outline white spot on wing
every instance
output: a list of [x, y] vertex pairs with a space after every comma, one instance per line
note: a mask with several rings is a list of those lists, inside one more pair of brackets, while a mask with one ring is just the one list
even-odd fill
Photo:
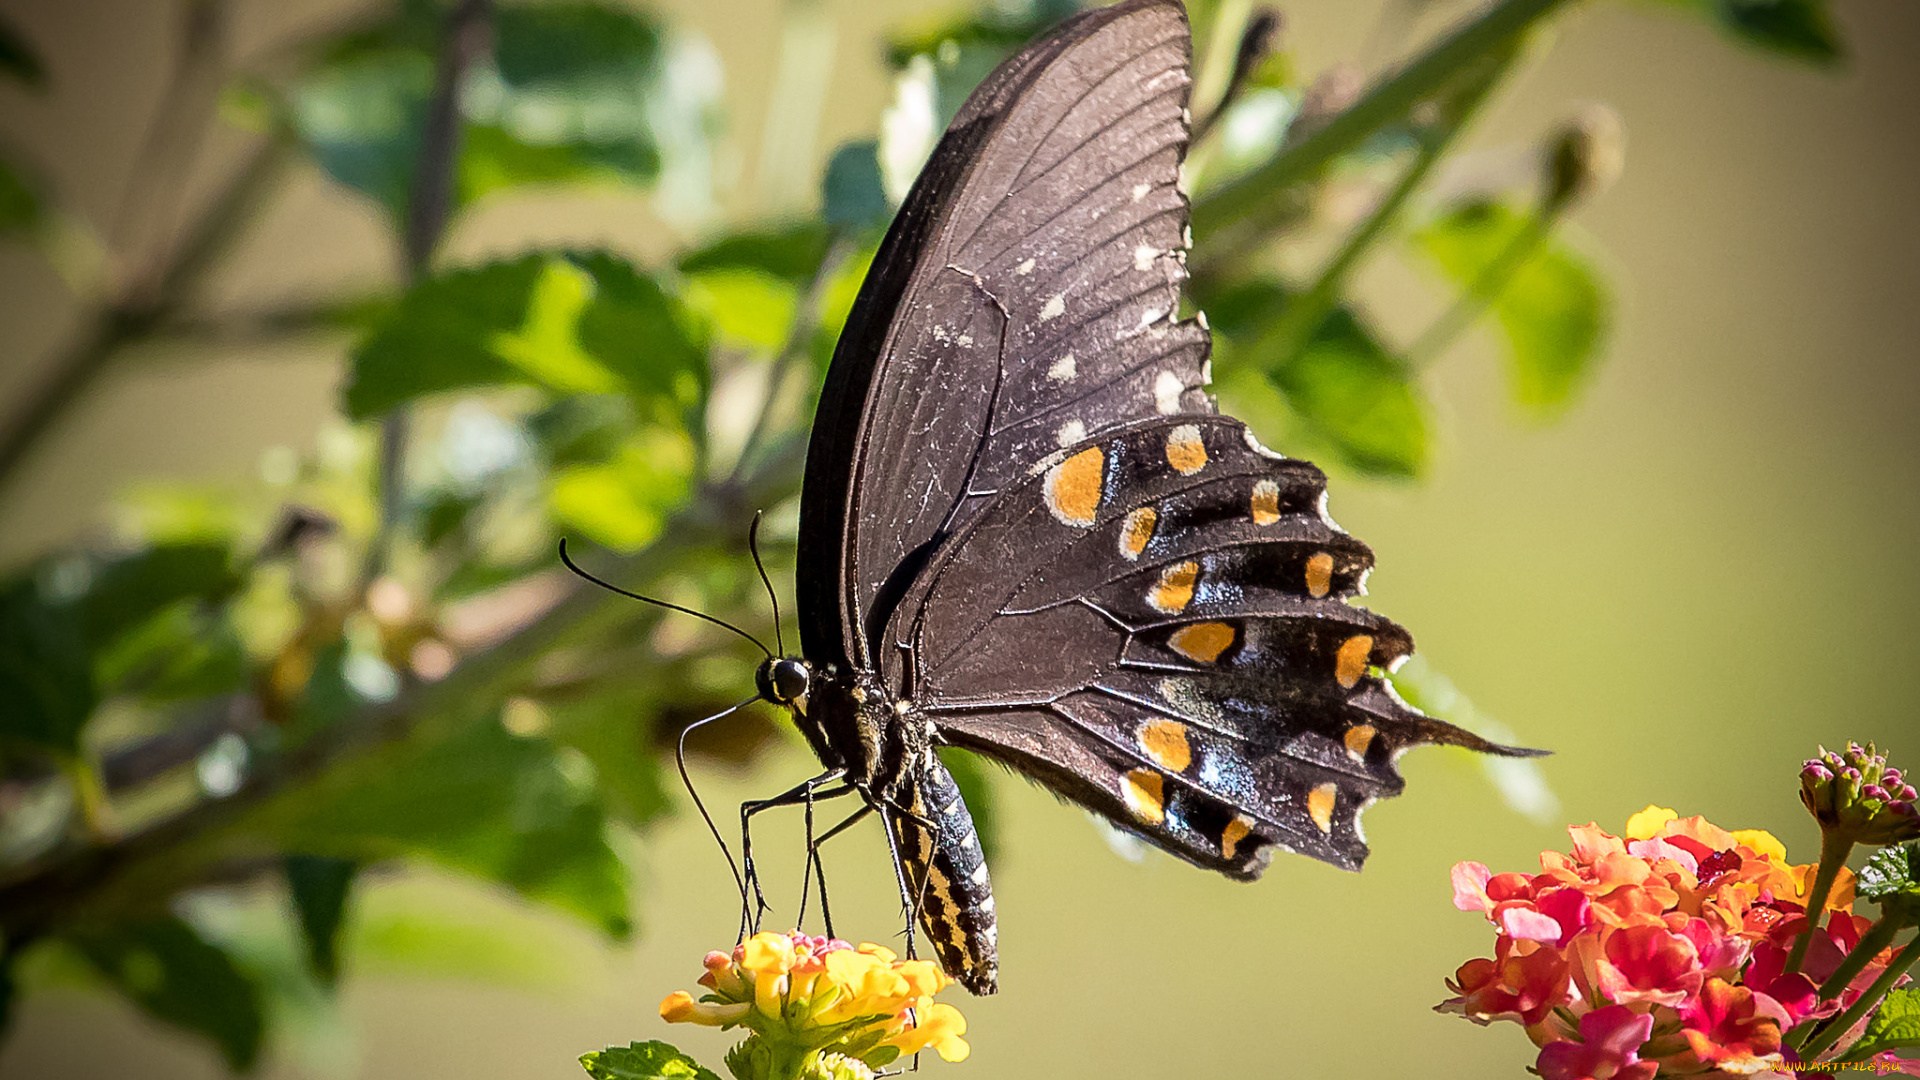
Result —
[[[1285, 456], [1269, 449], [1261, 444], [1250, 428], [1243, 427], [1242, 431], [1244, 440], [1249, 449], [1266, 458], [1277, 460], [1286, 460]], [[1324, 492], [1322, 498], [1324, 503]]]
[[970, 335], [962, 334], [956, 339], [958, 344], [963, 347], [969, 347], [974, 344], [974, 340]]
[[1056, 433], [1056, 441], [1059, 446], [1066, 447], [1083, 440], [1086, 436], [1085, 424], [1081, 421], [1076, 419], [1063, 423]]
[[1047, 377], [1054, 382], [1066, 382], [1075, 378], [1077, 374], [1076, 358], [1071, 354], [1067, 354], [1052, 363], [1047, 372]]
[[1153, 186], [1149, 183], [1140, 183], [1133, 186], [1131, 194], [1133, 201], [1141, 201], [1151, 190]]
[[1161, 370], [1156, 377], [1154, 385], [1154, 393], [1156, 409], [1161, 415], [1170, 415], [1179, 411], [1180, 405], [1180, 397], [1185, 388], [1181, 379], [1170, 370]]
[[1029, 274], [1034, 270], [1036, 263], [1034, 258], [1028, 258], [1016, 266], [1014, 271], [1017, 276], [1025, 276]]
[[1047, 300], [1039, 315], [1040, 321], [1047, 321], [1062, 315], [1065, 311], [1064, 296], [1060, 294], [1056, 294]]
[[1142, 244], [1137, 247], [1134, 253], [1134, 266], [1136, 271], [1143, 272], [1150, 271], [1155, 260], [1161, 252], [1149, 245]]

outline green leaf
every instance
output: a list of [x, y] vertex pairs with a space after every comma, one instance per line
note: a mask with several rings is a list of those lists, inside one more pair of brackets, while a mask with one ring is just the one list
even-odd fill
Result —
[[1671, 4], [1714, 23], [1731, 36], [1747, 44], [1798, 60], [1824, 66], [1837, 63], [1843, 56], [1843, 45], [1833, 24], [1828, 3], [1824, 0], [1666, 0]]
[[218, 1045], [230, 1069], [242, 1072], [255, 1064], [266, 1028], [261, 989], [223, 952], [181, 919], [169, 917], [142, 922], [120, 923], [110, 930], [72, 934], [67, 940], [132, 1001], [155, 1018], [208, 1037]]
[[740, 268], [710, 270], [689, 276], [683, 296], [689, 309], [707, 318], [723, 340], [765, 350], [776, 349], [785, 342], [798, 306], [798, 291], [792, 284], [762, 271]]
[[982, 850], [990, 863], [996, 861], [999, 849], [996, 798], [992, 784], [992, 774], [983, 759], [971, 753], [951, 748], [939, 748], [939, 757], [953, 777], [973, 820]]
[[81, 732], [97, 701], [93, 665], [83, 621], [74, 605], [53, 602], [30, 575], [0, 585], [0, 703], [0, 738], [22, 742], [71, 758], [79, 754]]
[[416, 159], [420, 151], [435, 74], [434, 58], [426, 49], [387, 48], [354, 53], [338, 59], [304, 78], [292, 95], [291, 121], [318, 165], [337, 182], [371, 197], [397, 221], [405, 219]]
[[823, 179], [823, 216], [829, 224], [855, 231], [875, 230], [888, 222], [892, 211], [883, 182], [876, 140], [865, 140], [845, 144], [837, 149], [830, 160]]
[[1886, 1051], [1901, 1048], [1920, 1047], [1920, 988], [1892, 989], [1870, 1017], [1860, 1041], [1844, 1054], [1845, 1061], [1860, 1061]]
[[601, 463], [613, 456], [635, 427], [632, 403], [627, 398], [611, 395], [575, 395], [560, 400], [528, 417], [525, 422], [527, 428], [543, 449], [549, 465], [555, 467], [584, 463]]
[[660, 36], [655, 26], [632, 9], [597, 3], [544, 3], [502, 6], [495, 15], [496, 61], [501, 78], [515, 88], [571, 88], [596, 81], [641, 78], [651, 74], [659, 62]]
[[1590, 261], [1552, 236], [1541, 234], [1531, 215], [1502, 204], [1480, 202], [1448, 212], [1415, 234], [1415, 242], [1461, 289], [1478, 293], [1498, 290], [1486, 298], [1507, 338], [1509, 382], [1515, 402], [1541, 415], [1553, 415], [1566, 408], [1591, 377], [1611, 315], [1611, 303]]
[[826, 254], [831, 240], [831, 231], [824, 224], [807, 222], [782, 229], [734, 233], [682, 257], [678, 265], [682, 273], [691, 275], [705, 271], [742, 269], [762, 271], [797, 285], [806, 283], [813, 277]]
[[691, 413], [703, 406], [709, 382], [705, 344], [687, 331], [692, 321], [655, 281], [618, 256], [602, 252], [569, 255], [572, 262], [586, 271], [596, 283], [595, 302], [582, 313], [578, 332], [584, 349], [615, 372], [635, 392], [669, 398]]
[[350, 860], [321, 856], [293, 854], [286, 857], [284, 866], [291, 902], [306, 945], [308, 966], [315, 977], [322, 985], [331, 986], [336, 982], [338, 973], [338, 946], [348, 900], [359, 866]]
[[47, 75], [45, 67], [37, 52], [9, 21], [0, 20], [0, 72], [34, 89], [44, 88], [47, 83]]
[[29, 233], [42, 221], [45, 211], [44, 202], [35, 185], [30, 183], [23, 171], [16, 163], [0, 156], [0, 238], [9, 238]]
[[626, 1047], [609, 1047], [604, 1050], [583, 1055], [579, 1061], [594, 1080], [720, 1080], [716, 1075], [670, 1045], [659, 1040], [643, 1043], [632, 1043]]
[[495, 336], [509, 332], [526, 321], [535, 283], [545, 270], [546, 260], [540, 256], [447, 272], [414, 286], [353, 352], [345, 394], [345, 407], [353, 419], [368, 419], [421, 396], [444, 391], [527, 380], [527, 375], [494, 353], [490, 346]]
[[370, 769], [337, 771], [260, 826], [285, 850], [364, 861], [410, 855], [426, 857], [447, 867], [508, 885], [525, 897], [576, 916], [618, 939], [631, 931], [625, 868], [608, 843], [603, 809], [588, 761], [543, 739], [517, 737], [506, 732], [495, 717], [481, 717], [439, 743], [398, 749]]
[[605, 143], [582, 140], [548, 144], [528, 141], [496, 125], [471, 125], [466, 129], [459, 166], [458, 191], [462, 204], [476, 201], [495, 192], [513, 187], [568, 184], [642, 182], [652, 179], [660, 169], [659, 151], [648, 141], [634, 135]]
[[1862, 868], [1858, 876], [1856, 894], [1862, 898], [1877, 901], [1883, 901], [1896, 895], [1920, 901], [1920, 842], [1911, 842], [1906, 844], [1886, 847], [1875, 853]]
[[[653, 24], [634, 12], [596, 4], [560, 3], [504, 6], [496, 13], [493, 30], [496, 64], [475, 69], [459, 97], [465, 127], [457, 167], [457, 193], [462, 203], [513, 186], [602, 180], [642, 183], [657, 176], [661, 161], [648, 119], [659, 59], [659, 35]], [[291, 114], [294, 126], [319, 165], [337, 181], [376, 200], [396, 222], [405, 219], [436, 71], [435, 53], [444, 15], [430, 4], [405, 4], [397, 18], [347, 40], [293, 89]]]
[[169, 606], [143, 624], [94, 651], [96, 680], [104, 695], [135, 693], [148, 702], [172, 701], [231, 692], [245, 687], [251, 667], [233, 622], [224, 611], [208, 612], [198, 600], [188, 600]]
[[686, 318], [658, 286], [615, 255], [591, 254], [533, 254], [516, 260], [444, 273], [413, 287], [354, 350], [345, 396], [347, 411], [357, 419], [372, 417], [429, 394], [503, 384], [531, 384], [561, 395], [618, 391], [662, 396], [680, 411], [694, 408], [703, 400], [706, 387], [704, 353], [684, 329]]
[[678, 429], [656, 426], [634, 434], [611, 462], [573, 466], [554, 473], [549, 494], [550, 509], [557, 521], [574, 528], [601, 545], [629, 554], [654, 541], [670, 513], [684, 502], [692, 487], [691, 473], [697, 457], [691, 438]]
[[179, 601], [189, 599], [220, 600], [239, 586], [241, 580], [231, 567], [231, 551], [227, 544], [212, 542], [187, 542], [155, 545], [136, 554], [109, 563], [97, 571], [81, 603], [81, 615], [88, 640], [96, 646], [104, 646]]
[[1381, 476], [1412, 477], [1424, 472], [1429, 452], [1427, 407], [1413, 374], [1402, 360], [1388, 353], [1351, 310], [1343, 307], [1332, 312], [1298, 355], [1267, 374], [1269, 379], [1284, 393], [1291, 407], [1330, 443], [1343, 460], [1356, 470]]
[[546, 705], [550, 737], [555, 744], [579, 751], [594, 767], [597, 785], [606, 802], [609, 814], [629, 827], [640, 828], [660, 818], [671, 806], [662, 777], [662, 757], [651, 742], [660, 692], [651, 678], [639, 686], [592, 693], [578, 700]]

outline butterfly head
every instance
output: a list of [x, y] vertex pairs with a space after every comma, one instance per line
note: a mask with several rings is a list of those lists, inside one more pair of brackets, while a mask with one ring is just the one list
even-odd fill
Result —
[[812, 680], [812, 670], [804, 660], [788, 657], [768, 657], [756, 670], [756, 684], [760, 694], [766, 701], [804, 711], [805, 702]]

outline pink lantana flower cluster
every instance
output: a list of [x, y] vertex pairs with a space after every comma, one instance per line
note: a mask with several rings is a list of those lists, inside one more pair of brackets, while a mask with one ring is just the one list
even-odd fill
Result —
[[1890, 948], [1869, 959], [1838, 996], [1822, 999], [1819, 989], [1839, 968], [1873, 923], [1851, 913], [1855, 880], [1843, 868], [1815, 913], [1811, 944], [1798, 967], [1787, 963], [1795, 938], [1808, 928], [1814, 866], [1789, 864], [1783, 844], [1764, 831], [1727, 831], [1699, 817], [1682, 818], [1670, 809], [1650, 807], [1630, 819], [1622, 837], [1591, 824], [1570, 828], [1572, 851], [1543, 851], [1540, 873], [1493, 873], [1481, 863], [1461, 862], [1452, 869], [1456, 907], [1483, 913], [1499, 930], [1493, 957], [1468, 960], [1447, 983], [1455, 995], [1436, 1007], [1482, 1024], [1505, 1019], [1521, 1024], [1540, 1051], [1534, 1070], [1547, 1080], [1638, 1080], [1709, 1073], [1791, 1077], [1798, 1060], [1782, 1037], [1803, 1021], [1838, 1015], [1874, 984], [1894, 955]]

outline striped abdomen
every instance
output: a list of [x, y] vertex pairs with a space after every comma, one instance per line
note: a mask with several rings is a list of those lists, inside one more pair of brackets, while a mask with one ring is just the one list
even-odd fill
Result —
[[931, 832], [905, 815], [891, 815], [899, 853], [925, 931], [944, 969], [973, 994], [992, 994], [997, 988], [997, 929], [988, 870], [972, 817], [950, 772], [929, 752], [924, 767], [914, 771], [904, 800], [913, 815], [932, 824]]

